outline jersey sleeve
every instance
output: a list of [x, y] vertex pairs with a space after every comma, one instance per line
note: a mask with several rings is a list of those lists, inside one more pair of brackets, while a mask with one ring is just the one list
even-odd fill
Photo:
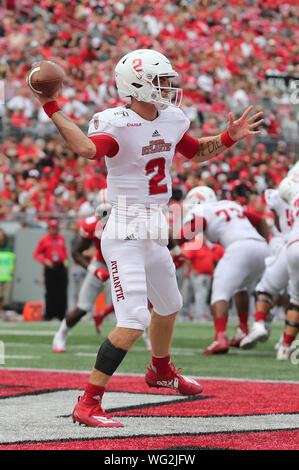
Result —
[[97, 150], [95, 155], [92, 159], [98, 159], [102, 158], [106, 156], [110, 158], [112, 158], [117, 154], [119, 150], [119, 146], [115, 139], [108, 135], [100, 134], [89, 137], [95, 145]]
[[106, 110], [106, 112], [96, 113], [90, 121], [87, 135], [92, 141], [95, 144], [97, 151], [93, 159], [97, 159], [102, 158], [105, 156], [111, 158], [117, 154], [119, 150], [119, 145], [117, 141], [116, 136], [115, 127], [111, 121], [111, 110]]
[[193, 137], [187, 133], [185, 133], [182, 138], [178, 143], [175, 150], [182, 154], [185, 158], [191, 159], [195, 156], [198, 151], [200, 147], [200, 145], [199, 140]]
[[86, 218], [79, 222], [79, 235], [83, 238], [85, 238], [91, 240], [94, 238], [94, 234], [97, 221], [97, 220], [96, 216], [91, 216]]
[[269, 208], [269, 209], [276, 210], [279, 205], [281, 205], [281, 199], [277, 190], [268, 188], [268, 189], [265, 190], [265, 199], [266, 203]]

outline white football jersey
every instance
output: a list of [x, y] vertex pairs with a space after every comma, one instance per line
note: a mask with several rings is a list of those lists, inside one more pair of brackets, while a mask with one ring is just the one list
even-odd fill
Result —
[[267, 205], [270, 209], [275, 211], [278, 217], [279, 221], [280, 230], [283, 235], [285, 235], [290, 232], [293, 223], [292, 212], [288, 204], [283, 200], [281, 198], [277, 189], [266, 189], [265, 192], [265, 198]]
[[221, 244], [225, 249], [234, 242], [244, 239], [251, 239], [264, 240], [264, 239], [253, 226], [244, 213], [244, 210], [242, 206], [233, 201], [223, 200], [203, 204], [199, 204], [194, 207], [192, 211], [193, 215], [196, 216], [203, 217], [206, 222], [205, 234], [210, 241], [212, 242]]
[[296, 234], [296, 236], [299, 236], [299, 190], [292, 199], [290, 205], [290, 209], [292, 216], [293, 220], [292, 231], [291, 229], [291, 234]]
[[110, 158], [106, 156], [105, 160], [108, 172], [107, 179], [107, 200], [114, 207], [125, 202], [126, 207], [139, 204], [149, 208], [152, 204], [162, 206], [167, 204], [172, 193], [170, 170], [176, 146], [190, 126], [189, 120], [179, 108], [170, 106], [165, 110], [159, 111], [159, 116], [153, 121], [146, 120], [130, 109], [124, 106], [114, 107], [94, 115], [89, 125], [88, 136], [103, 134], [113, 137], [119, 145], [119, 151], [114, 157]]

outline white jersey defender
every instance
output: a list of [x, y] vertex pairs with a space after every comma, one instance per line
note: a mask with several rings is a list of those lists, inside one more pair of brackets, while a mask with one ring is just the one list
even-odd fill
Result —
[[235, 293], [240, 291], [254, 288], [256, 283], [264, 270], [264, 260], [268, 253], [268, 246], [265, 240], [258, 232], [246, 216], [243, 207], [233, 201], [223, 200], [219, 201], [196, 205], [191, 212], [190, 217], [190, 221], [195, 216], [203, 218], [203, 226], [205, 234], [210, 241], [220, 243], [225, 249], [225, 253], [217, 265], [214, 274], [212, 289], [211, 305], [220, 300], [229, 301]]

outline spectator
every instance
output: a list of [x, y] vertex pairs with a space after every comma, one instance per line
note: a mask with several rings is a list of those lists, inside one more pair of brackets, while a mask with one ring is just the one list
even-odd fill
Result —
[[295, 118], [295, 114], [296, 113], [293, 112], [289, 113], [288, 117], [283, 119], [282, 122], [282, 134], [284, 139], [289, 142], [298, 142], [299, 131], [299, 127], [298, 123]]
[[7, 104], [7, 108], [11, 113], [15, 113], [19, 111], [20, 109], [24, 110], [24, 116], [29, 119], [31, 119], [33, 115], [34, 110], [34, 106], [31, 98], [30, 100], [27, 95], [28, 93], [27, 89], [22, 87], [17, 92], [16, 96], [10, 99]]
[[194, 317], [194, 321], [200, 321], [207, 317], [208, 311], [209, 295], [215, 266], [224, 254], [224, 249], [218, 244], [213, 244], [206, 240], [206, 237], [202, 236], [202, 240], [195, 239], [193, 242], [183, 245], [183, 252], [191, 271], [190, 278], [190, 283], [195, 301]]
[[54, 318], [63, 319], [67, 309], [67, 291], [68, 277], [66, 265], [68, 254], [64, 236], [59, 233], [59, 225], [57, 220], [51, 219], [48, 224], [48, 234], [44, 235], [39, 241], [33, 255], [35, 260], [41, 263], [44, 269], [45, 295], [45, 320], [50, 320]]
[[8, 242], [7, 236], [4, 231], [0, 227], [0, 316], [5, 308], [9, 308], [11, 299], [11, 292], [14, 273], [15, 267], [15, 255], [12, 248]]

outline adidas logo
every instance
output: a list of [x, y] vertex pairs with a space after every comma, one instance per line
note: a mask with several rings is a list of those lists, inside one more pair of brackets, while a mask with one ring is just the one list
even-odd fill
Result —
[[163, 387], [167, 387], [172, 388], [176, 390], [178, 390], [178, 388], [179, 382], [177, 378], [173, 379], [175, 380], [165, 381], [167, 380], [157, 381], [157, 385], [159, 385]]
[[160, 133], [156, 130], [155, 130], [152, 135], [152, 137], [161, 137]]
[[128, 235], [125, 239], [126, 240], [137, 240], [137, 239], [134, 234], [132, 234]]

